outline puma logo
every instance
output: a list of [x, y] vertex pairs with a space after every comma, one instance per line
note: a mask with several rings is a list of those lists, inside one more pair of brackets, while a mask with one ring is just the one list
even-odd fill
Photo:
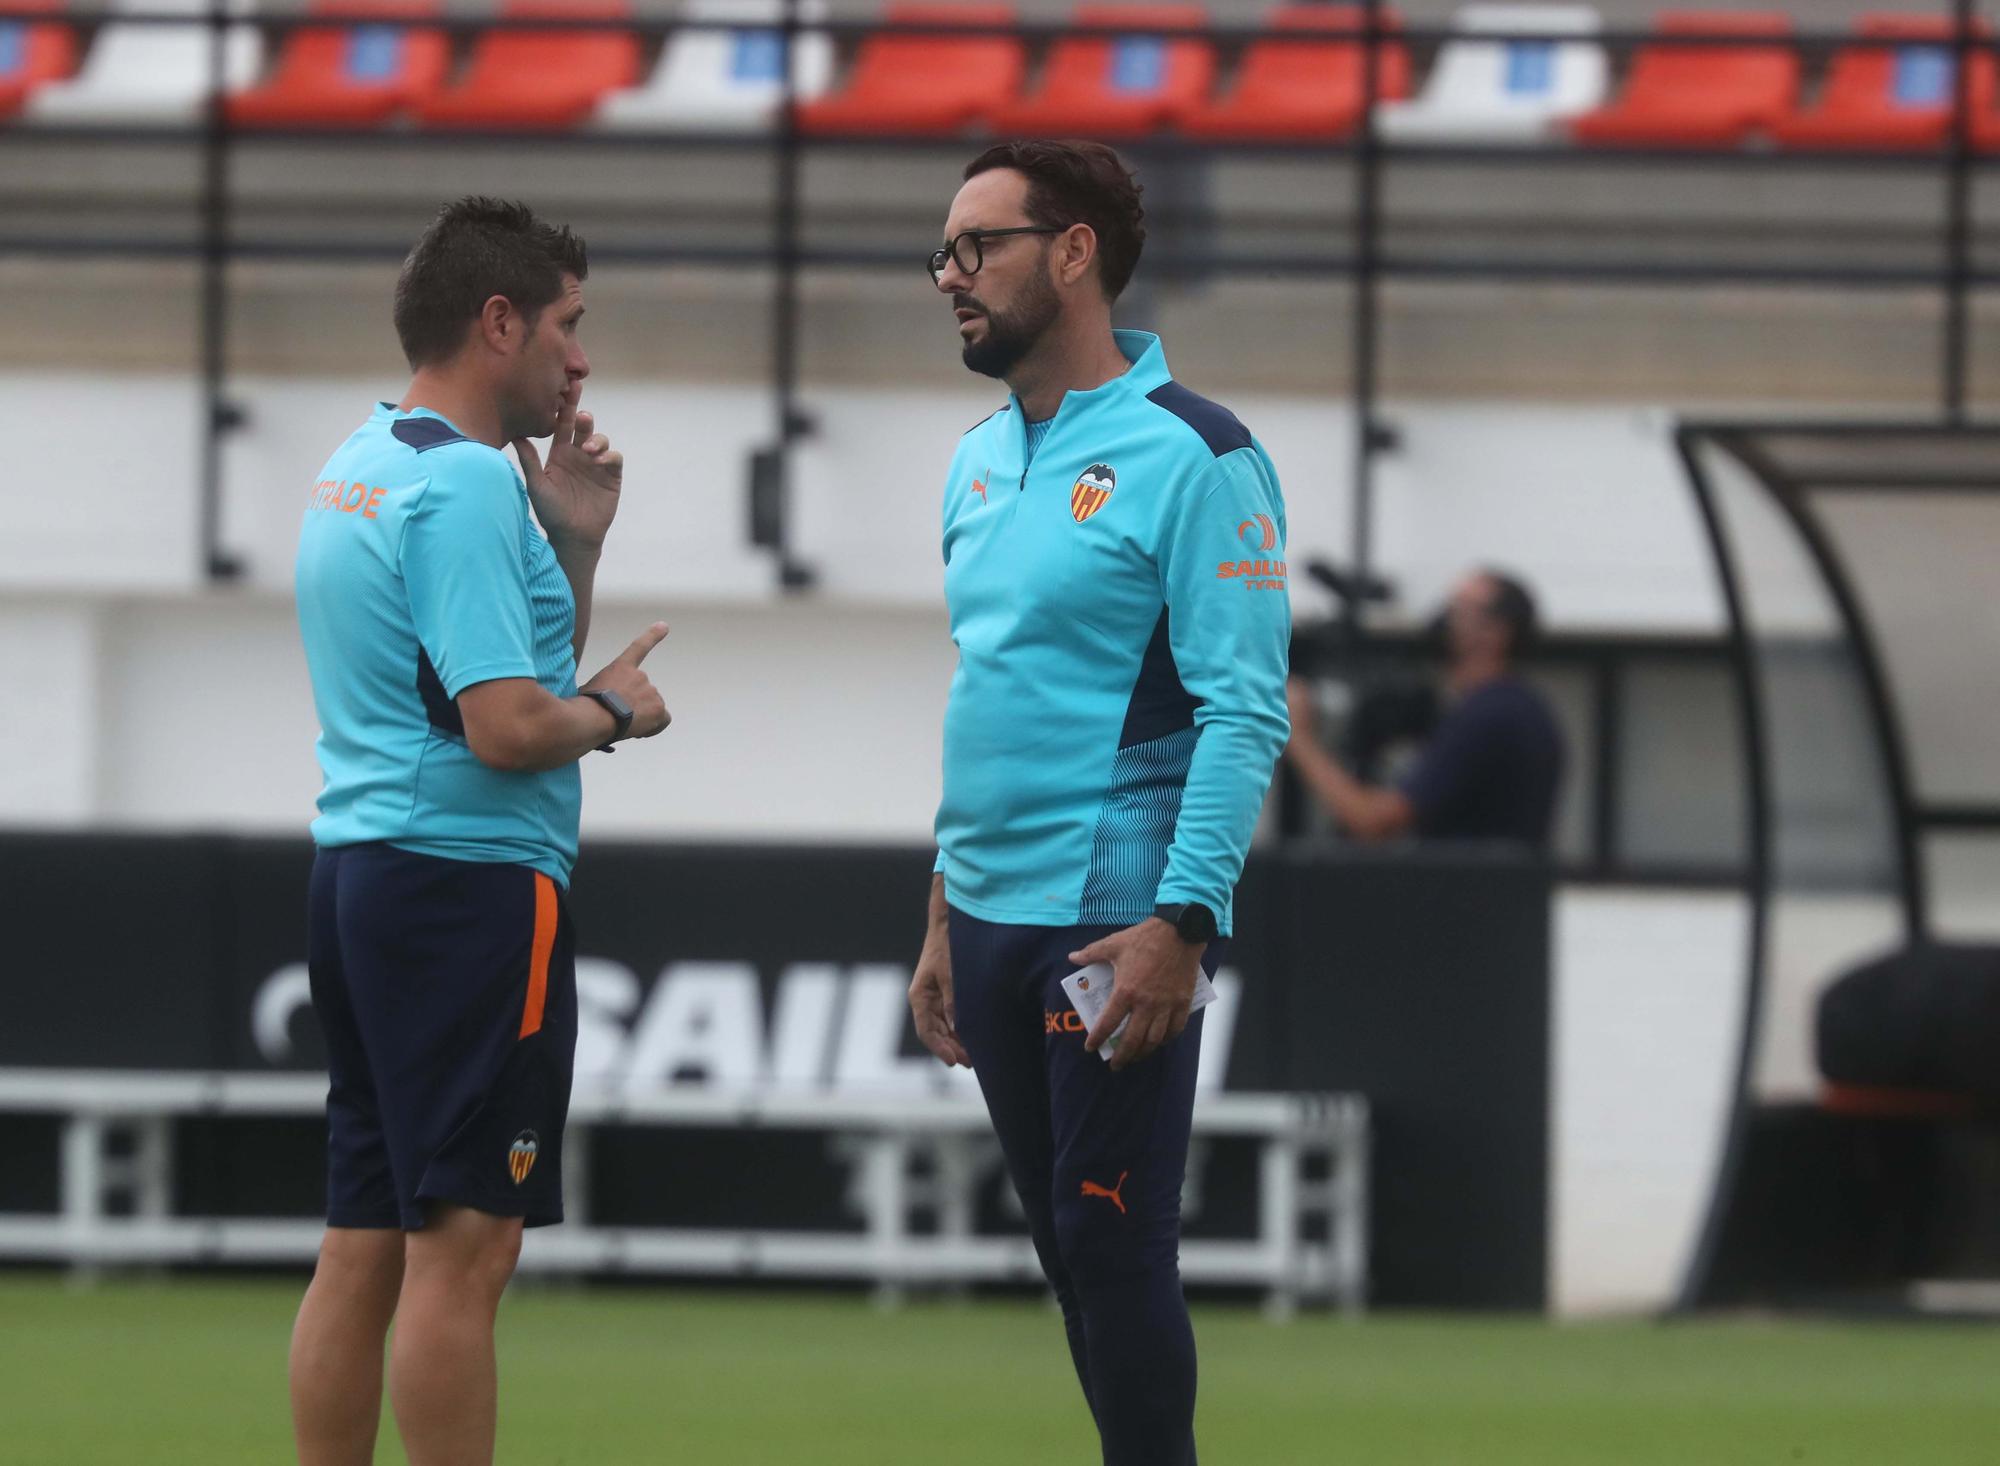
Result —
[[980, 496], [983, 504], [987, 502], [988, 487], [985, 482], [975, 479], [972, 484], [972, 491]]
[[1121, 1192], [1129, 1171], [1120, 1173], [1116, 1186], [1107, 1189], [1099, 1184], [1086, 1179], [1081, 1182], [1081, 1193], [1084, 1198], [1098, 1197], [1110, 1200], [1117, 1208], [1121, 1214], [1127, 1214], [1127, 1209], [1122, 1199]]

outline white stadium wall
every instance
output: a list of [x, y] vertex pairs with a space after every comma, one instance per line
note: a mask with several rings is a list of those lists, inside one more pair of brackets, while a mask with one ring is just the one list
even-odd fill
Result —
[[[823, 431], [800, 452], [794, 495], [798, 554], [822, 575], [817, 593], [788, 599], [745, 532], [745, 457], [769, 429], [769, 399], [753, 388], [592, 385], [587, 399], [629, 458], [627, 500], [602, 565], [590, 658], [605, 659], [652, 618], [675, 628], [654, 662], [678, 719], [668, 743], [594, 769], [587, 831], [632, 836], [924, 839], [935, 799], [937, 714], [953, 664], [942, 617], [937, 486], [960, 433], [994, 405], [991, 391], [811, 393]], [[326, 456], [392, 382], [244, 380], [238, 394], [250, 417], [226, 455], [225, 541], [247, 567], [242, 583], [211, 589], [198, 576], [194, 391], [183, 377], [0, 377], [0, 399], [23, 430], [0, 499], [13, 533], [0, 542], [0, 656], [33, 667], [41, 708], [16, 707], [1, 724], [10, 769], [35, 764], [46, 777], [0, 781], [0, 821], [296, 830], [309, 810], [311, 709], [291, 622], [288, 587], [300, 502]], [[1402, 611], [1423, 616], [1467, 565], [1492, 561], [1520, 571], [1540, 590], [1550, 622], [1566, 629], [1714, 632], [1720, 624], [1712, 577], [1663, 414], [1638, 407], [1546, 408], [1430, 403], [1396, 411], [1406, 447], [1383, 465], [1378, 513], [1379, 560], [1402, 585]], [[1319, 616], [1331, 605], [1295, 571], [1311, 558], [1348, 559], [1349, 415], [1322, 399], [1238, 396], [1230, 403], [1270, 447], [1287, 487], [1297, 611]], [[69, 734], [62, 760], [27, 759], [51, 710]]]

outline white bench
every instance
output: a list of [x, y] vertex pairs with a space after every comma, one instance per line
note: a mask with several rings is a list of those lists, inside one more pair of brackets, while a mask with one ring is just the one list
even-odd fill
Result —
[[[890, 1296], [912, 1287], [1041, 1277], [1026, 1236], [979, 1235], [974, 1229], [975, 1200], [993, 1134], [977, 1098], [774, 1091], [732, 1092], [681, 1085], [634, 1091], [580, 1087], [573, 1099], [566, 1143], [567, 1223], [529, 1233], [521, 1265], [528, 1272], [709, 1275], [864, 1280]], [[323, 1113], [326, 1081], [320, 1075], [0, 1069], [0, 1114], [49, 1114], [61, 1117], [59, 1211], [49, 1214], [0, 1214], [0, 1258], [55, 1260], [81, 1267], [142, 1264], [307, 1262], [314, 1258], [323, 1226], [313, 1218], [221, 1219], [177, 1215], [173, 1208], [173, 1120], [182, 1117], [309, 1117]], [[1260, 1287], [1274, 1312], [1326, 1301], [1357, 1310], [1366, 1299], [1369, 1117], [1365, 1100], [1353, 1095], [1218, 1093], [1197, 1099], [1194, 1136], [1247, 1138], [1259, 1145], [1258, 1233], [1253, 1240], [1184, 1240], [1180, 1265], [1188, 1282]], [[864, 1221], [861, 1230], [823, 1231], [596, 1226], [588, 1218], [590, 1132], [601, 1125], [822, 1132], [840, 1137], [853, 1168], [848, 1198]], [[935, 1216], [935, 1228], [918, 1230], [919, 1211]], [[113, 1212], [120, 1197], [129, 1199], [129, 1215]]]

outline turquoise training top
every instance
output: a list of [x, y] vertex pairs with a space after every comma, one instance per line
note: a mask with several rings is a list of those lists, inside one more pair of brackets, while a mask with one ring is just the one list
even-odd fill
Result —
[[946, 593], [959, 660], [945, 716], [938, 863], [951, 904], [986, 921], [1031, 925], [1134, 924], [1162, 903], [1200, 901], [1231, 931], [1231, 899], [1288, 725], [1285, 694], [1290, 624], [1283, 501], [1270, 457], [1232, 413], [1173, 382], [1157, 337], [1124, 330], [1114, 334], [1132, 369], [1093, 391], [1068, 393], [1031, 457], [1018, 398], [965, 434], [949, 470], [942, 516]]
[[317, 748], [324, 783], [311, 833], [320, 847], [382, 840], [405, 850], [463, 861], [523, 863], [567, 886], [577, 849], [582, 784], [575, 763], [541, 774], [489, 769], [471, 753], [455, 698], [468, 686], [499, 678], [533, 678], [556, 696], [575, 695], [574, 597], [551, 547], [534, 525], [522, 479], [499, 450], [467, 438], [445, 418], [422, 408], [407, 414], [384, 404], [330, 457], [308, 499], [296, 563], [297, 607], [321, 730]]

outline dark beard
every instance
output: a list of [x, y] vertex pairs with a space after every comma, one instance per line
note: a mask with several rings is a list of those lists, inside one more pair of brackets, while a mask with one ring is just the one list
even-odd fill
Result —
[[1005, 314], [988, 311], [985, 316], [988, 328], [984, 338], [964, 345], [961, 358], [968, 369], [991, 378], [1004, 378], [1042, 338], [1060, 311], [1060, 301], [1046, 277], [1038, 273], [1033, 278], [1034, 283], [1024, 294], [1024, 298]]

